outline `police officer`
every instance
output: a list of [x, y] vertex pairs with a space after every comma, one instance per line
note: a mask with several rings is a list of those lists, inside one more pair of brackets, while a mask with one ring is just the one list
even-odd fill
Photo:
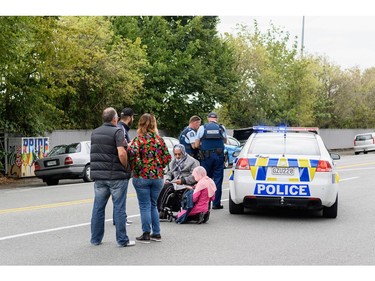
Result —
[[221, 203], [222, 189], [222, 185], [224, 173], [224, 143], [226, 143], [227, 137], [226, 128], [222, 125], [217, 123], [218, 117], [215, 112], [208, 113], [208, 123], [203, 125], [199, 127], [197, 134], [196, 147], [200, 146], [201, 154], [203, 158], [201, 164], [206, 170], [208, 176], [214, 180], [217, 189], [215, 193], [215, 198], [212, 205], [212, 209], [223, 209], [223, 205]]
[[195, 115], [189, 119], [189, 125], [183, 129], [184, 130], [180, 133], [179, 140], [180, 144], [184, 145], [186, 153], [198, 160], [199, 160], [199, 148], [196, 147], [195, 141], [197, 137], [197, 131], [201, 124], [201, 119], [199, 116]]

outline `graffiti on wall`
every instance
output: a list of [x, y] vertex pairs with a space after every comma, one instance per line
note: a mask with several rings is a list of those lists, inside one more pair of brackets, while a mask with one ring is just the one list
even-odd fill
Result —
[[26, 177], [35, 176], [34, 171], [34, 164], [37, 159], [43, 158], [48, 154], [49, 150], [49, 137], [27, 137], [25, 138], [19, 138], [9, 139], [9, 147], [8, 151], [10, 152], [9, 160], [9, 164], [8, 175], [11, 176], [22, 177]]

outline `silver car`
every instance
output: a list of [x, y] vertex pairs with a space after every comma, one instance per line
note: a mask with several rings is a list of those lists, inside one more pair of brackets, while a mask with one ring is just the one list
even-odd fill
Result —
[[67, 145], [59, 145], [53, 148], [47, 157], [35, 161], [35, 173], [36, 177], [40, 178], [49, 185], [57, 185], [60, 179], [77, 179], [81, 178], [86, 182], [91, 182], [90, 173], [90, 155], [91, 141], [81, 141], [83, 142], [74, 143]]
[[366, 155], [368, 151], [375, 151], [375, 132], [372, 133], [369, 133], [359, 134], [355, 136], [354, 141], [354, 151], [356, 155], [362, 152]]

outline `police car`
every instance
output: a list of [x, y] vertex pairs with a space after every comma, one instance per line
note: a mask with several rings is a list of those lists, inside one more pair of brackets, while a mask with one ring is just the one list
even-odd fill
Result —
[[229, 210], [231, 214], [243, 213], [245, 208], [277, 207], [300, 208], [311, 210], [323, 210], [323, 217], [336, 218], [338, 209], [338, 195], [339, 177], [333, 161], [340, 159], [340, 155], [328, 152], [321, 138], [318, 134], [318, 128], [275, 127], [255, 126], [254, 131], [235, 160], [231, 173], [229, 183], [230, 188], [229, 195]]

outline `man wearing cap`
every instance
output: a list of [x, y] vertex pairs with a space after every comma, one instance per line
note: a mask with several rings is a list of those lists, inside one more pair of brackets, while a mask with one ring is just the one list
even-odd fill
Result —
[[[120, 120], [118, 123], [118, 127], [121, 128], [124, 134], [125, 142], [125, 150], [127, 150], [127, 147], [131, 140], [130, 141], [129, 132], [130, 128], [132, 125], [134, 120], [134, 116], [136, 115], [132, 109], [130, 108], [124, 108], [121, 112], [120, 116]], [[128, 226], [133, 222], [127, 219], [126, 224]], [[115, 225], [115, 217], [113, 212], [113, 225]], [[130, 168], [130, 164], [127, 169], [129, 173], [130, 172], [131, 172]]]
[[130, 108], [124, 108], [121, 113], [120, 116], [120, 121], [118, 122], [118, 126], [122, 128], [124, 132], [125, 139], [128, 145], [129, 142], [130, 143], [129, 131], [131, 126], [132, 126], [134, 120], [134, 116], [136, 115], [132, 109]]
[[199, 148], [195, 148], [195, 142], [197, 135], [197, 131], [201, 124], [201, 119], [199, 116], [195, 115], [190, 118], [188, 126], [184, 128], [179, 137], [179, 140], [180, 144], [184, 145], [186, 153], [198, 160], [200, 160], [199, 157]]
[[200, 147], [202, 159], [201, 164], [206, 170], [209, 177], [212, 178], [216, 185], [217, 189], [215, 193], [215, 198], [212, 205], [212, 209], [223, 209], [223, 205], [221, 203], [222, 189], [222, 185], [224, 174], [224, 143], [226, 143], [227, 137], [226, 128], [222, 125], [217, 123], [218, 117], [215, 112], [208, 113], [208, 123], [205, 124], [199, 127], [197, 134], [197, 138], [195, 142], [195, 147]]

